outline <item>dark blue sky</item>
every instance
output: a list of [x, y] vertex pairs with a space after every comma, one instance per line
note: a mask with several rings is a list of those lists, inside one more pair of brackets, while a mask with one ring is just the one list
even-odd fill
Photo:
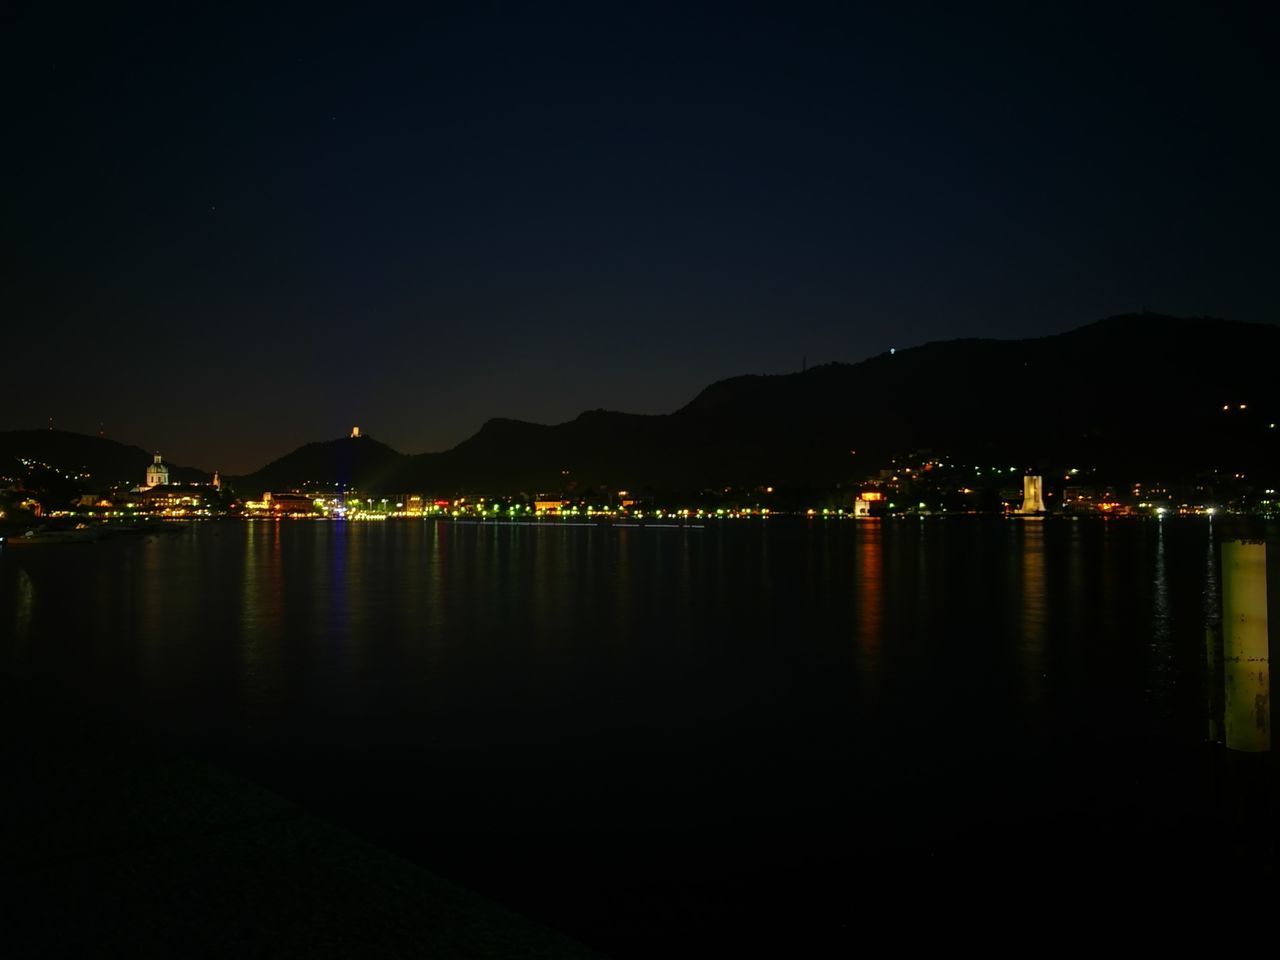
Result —
[[243, 472], [305, 441], [343, 434], [353, 424], [409, 453], [453, 446], [493, 415], [556, 422], [592, 407], [667, 413], [713, 380], [743, 372], [781, 372], [945, 337], [1043, 335], [1137, 308], [1276, 322], [1279, 250], [1273, 25], [1221, 4], [1108, 7], [1050, 3], [999, 7], [888, 5], [879, 12], [833, 7], [461, 5], [447, 12], [352, 5], [346, 13], [182, 5], [165, 14], [55, 8], [2, 23], [6, 114], [0, 295], [6, 333], [0, 428], [54, 424], [162, 449], [174, 461]]

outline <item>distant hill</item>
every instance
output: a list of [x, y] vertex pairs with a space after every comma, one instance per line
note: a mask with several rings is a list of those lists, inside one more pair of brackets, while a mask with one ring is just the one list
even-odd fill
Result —
[[723, 485], [788, 484], [821, 488], [866, 474], [894, 453], [927, 450], [977, 462], [1095, 466], [1121, 479], [1189, 474], [1210, 467], [1277, 472], [1280, 432], [1266, 427], [1280, 417], [1280, 327], [1142, 314], [1113, 317], [1058, 336], [1010, 341], [971, 339], [932, 343], [852, 364], [830, 364], [787, 375], [737, 377], [712, 384], [672, 415], [644, 416], [597, 410], [553, 426], [497, 418], [450, 451], [408, 456], [366, 437], [308, 445], [243, 479], [246, 489], [294, 487], [305, 482], [344, 483], [385, 491], [478, 492], [546, 491], [601, 485], [680, 491]]
[[236, 478], [232, 481], [241, 496], [256, 496], [267, 490], [285, 490], [293, 488], [357, 487], [363, 489], [398, 490], [407, 477], [406, 468], [409, 458], [386, 445], [366, 436], [331, 441], [309, 443], [270, 463], [249, 476]]
[[[407, 456], [369, 437], [311, 443], [234, 482], [242, 497], [297, 487], [354, 486], [368, 491], [437, 493], [537, 493], [602, 486], [680, 492], [725, 486], [787, 485], [822, 489], [866, 476], [897, 454], [927, 450], [970, 463], [1095, 467], [1115, 480], [1185, 478], [1205, 469], [1220, 468], [1280, 479], [1280, 431], [1267, 426], [1280, 419], [1280, 326], [1142, 314], [1113, 317], [1061, 335], [1025, 340], [954, 340], [880, 355], [856, 364], [830, 364], [787, 375], [735, 377], [712, 384], [671, 415], [645, 416], [597, 410], [553, 426], [496, 418], [450, 451]], [[33, 457], [114, 480], [140, 480], [150, 455], [138, 448], [60, 431], [0, 432], [0, 455]], [[200, 471], [176, 468], [176, 479], [207, 479]]]
[[[69, 475], [90, 474], [83, 484], [89, 488], [106, 487], [122, 483], [140, 484], [144, 481], [146, 468], [153, 461], [153, 454], [138, 447], [124, 444], [108, 439], [59, 430], [19, 430], [0, 432], [0, 476], [18, 476], [23, 470], [13, 462], [18, 459], [37, 461]], [[207, 482], [211, 475], [201, 470], [169, 464], [171, 479], [182, 482]]]

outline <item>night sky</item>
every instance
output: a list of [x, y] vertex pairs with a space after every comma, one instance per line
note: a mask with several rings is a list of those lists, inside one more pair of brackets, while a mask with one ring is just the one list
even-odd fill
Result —
[[179, 4], [166, 16], [38, 3], [0, 23], [5, 106], [0, 264], [0, 429], [55, 425], [163, 450], [167, 459], [231, 473], [248, 471], [306, 441], [344, 435], [352, 424], [408, 453], [451, 447], [495, 415], [558, 423], [590, 407], [669, 413], [711, 381], [743, 372], [783, 372], [944, 337], [1044, 335], [1134, 309], [1273, 322], [1280, 316], [1275, 29], [1242, 6], [1162, 4], [1117, 11], [1063, 3], [986, 8], [892, 4], [893, 13], [797, 7], [518, 4], [509, 8], [472, 3], [316, 13], [330, 5], [231, 12], [222, 4]]

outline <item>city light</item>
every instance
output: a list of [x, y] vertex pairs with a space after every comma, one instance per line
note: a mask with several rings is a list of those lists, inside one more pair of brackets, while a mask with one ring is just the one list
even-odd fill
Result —
[[[985, 513], [1005, 516], [1094, 515], [1112, 518], [1155, 519], [1255, 512], [1271, 516], [1277, 505], [1248, 490], [1244, 471], [1218, 472], [1219, 484], [1175, 487], [1148, 481], [1114, 484], [1084, 478], [1097, 474], [1097, 467], [1059, 466], [1054, 486], [1025, 474], [1016, 488], [1011, 481], [1021, 468], [1004, 464], [963, 463], [950, 456], [927, 453], [892, 457], [892, 471], [883, 462], [811, 503], [790, 501], [772, 484], [739, 487], [719, 486], [684, 504], [637, 493], [630, 483], [534, 494], [459, 494], [449, 498], [430, 492], [369, 491], [326, 480], [309, 480], [299, 488], [256, 492], [240, 499], [213, 483], [154, 483], [167, 478], [168, 468], [158, 455], [146, 470], [146, 484], [97, 488], [64, 505], [28, 495], [5, 504], [9, 519], [15, 508], [33, 518], [107, 522], [115, 518], [193, 522], [221, 517], [300, 521], [454, 520], [522, 525], [587, 523], [599, 526], [644, 526], [670, 517], [682, 524], [706, 518], [726, 524], [786, 516], [823, 517], [834, 522]], [[24, 468], [92, 481], [87, 471], [18, 457]], [[1027, 502], [1034, 478], [1034, 504]], [[1224, 489], [1222, 483], [1238, 484], [1239, 489]]]

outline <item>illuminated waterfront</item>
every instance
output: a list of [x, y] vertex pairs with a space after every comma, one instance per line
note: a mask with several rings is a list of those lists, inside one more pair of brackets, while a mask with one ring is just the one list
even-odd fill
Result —
[[875, 949], [944, 956], [973, 942], [1009, 953], [1096, 952], [1104, 945], [1246, 953], [1275, 910], [1252, 908], [1280, 868], [1280, 779], [1272, 751], [1270, 654], [1280, 578], [1280, 190], [1276, 190], [1275, 45], [1268, 7], [1214, 4], [546, 5], [44, 4], [7, 7], [3, 378], [0, 414], [0, 878], [9, 890], [4, 956], [341, 960], [369, 956], [522, 960], [840, 958]]

